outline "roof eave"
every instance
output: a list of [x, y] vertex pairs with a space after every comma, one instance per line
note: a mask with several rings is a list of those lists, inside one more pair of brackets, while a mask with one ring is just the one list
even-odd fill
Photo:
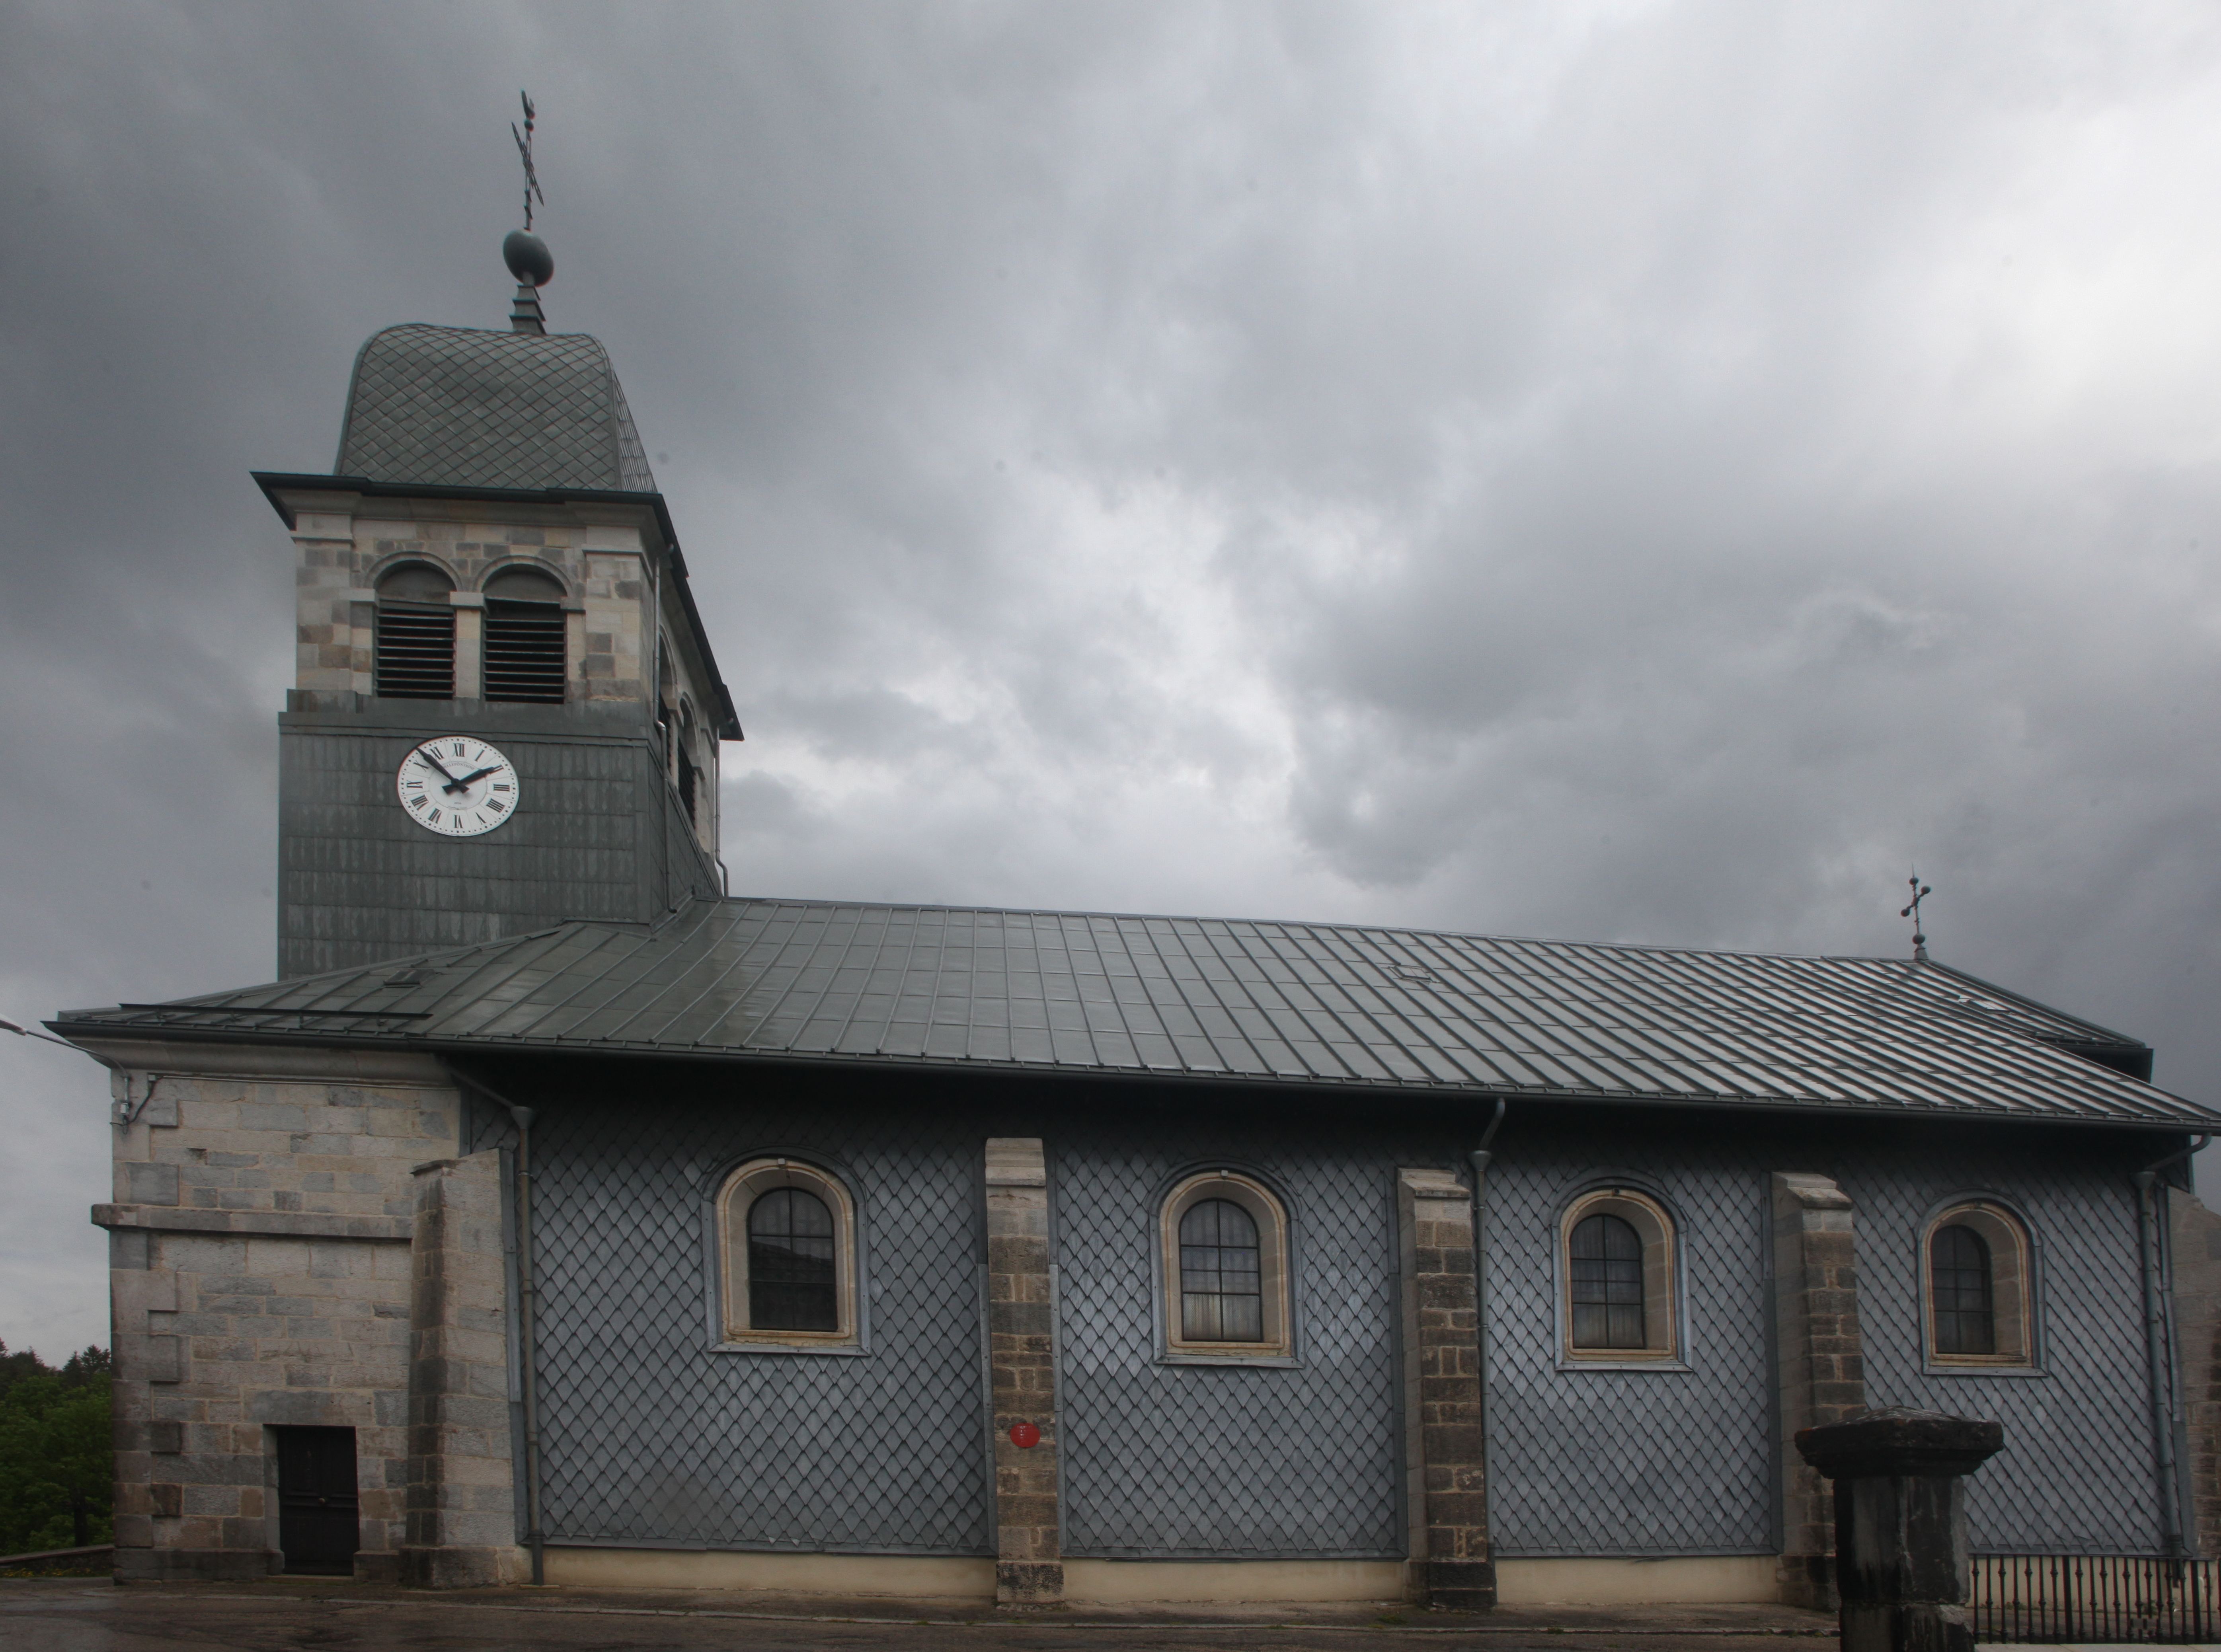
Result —
[[[1881, 1118], [2116, 1129], [2191, 1135], [2221, 1129], [2221, 1120], [1975, 1111], [1882, 1104], [1840, 1103], [1777, 1096], [1692, 1096], [1671, 1092], [1481, 1086], [1429, 1079], [1323, 1079], [1310, 1075], [1192, 1072], [1152, 1068], [1085, 1068], [1050, 1062], [985, 1061], [967, 1058], [715, 1049], [633, 1043], [382, 1036], [366, 1038], [359, 1029], [313, 1033], [109, 1023], [59, 1017], [43, 1025], [72, 1043], [149, 1039], [214, 1043], [253, 1043], [319, 1048], [373, 1047], [448, 1057], [579, 1056], [922, 1073], [965, 1073], [981, 1076], [1173, 1085], [1285, 1094], [1289, 1092], [1469, 1097], [1479, 1105], [1499, 1100], [1611, 1105], [1803, 1117]], [[2187, 1106], [2193, 1104], [2163, 1091], [2155, 1092]]]

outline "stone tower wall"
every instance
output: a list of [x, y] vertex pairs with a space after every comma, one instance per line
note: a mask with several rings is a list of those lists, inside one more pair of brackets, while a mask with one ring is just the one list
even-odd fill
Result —
[[[398, 1576], [405, 1536], [416, 1547], [454, 1547], [438, 1511], [483, 1516], [488, 1494], [422, 1489], [491, 1481], [498, 1510], [510, 1502], [498, 1193], [488, 1155], [457, 1186], [454, 1161], [459, 1096], [436, 1061], [409, 1054], [174, 1044], [97, 1048], [114, 1064], [115, 1198], [92, 1212], [110, 1234], [117, 1488], [116, 1565], [121, 1578], [245, 1578], [280, 1569], [283, 1542], [276, 1489], [276, 1428], [306, 1425], [354, 1430], [363, 1577]], [[476, 1517], [460, 1535], [491, 1550], [487, 1520]], [[450, 1397], [417, 1405], [418, 1392], [445, 1384]], [[503, 1513], [493, 1524], [513, 1549], [513, 1520]]]

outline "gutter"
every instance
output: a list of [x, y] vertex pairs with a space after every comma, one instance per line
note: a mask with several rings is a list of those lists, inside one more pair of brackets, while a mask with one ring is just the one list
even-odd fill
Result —
[[2168, 1267], [2164, 1227], [2158, 1209], [2159, 1173], [2203, 1151], [2213, 1136], [2201, 1134], [2189, 1145], [2133, 1173], [2130, 1179], [2136, 1192], [2146, 1348], [2155, 1438], [2155, 1465], [2165, 1554], [2174, 1559], [2187, 1554], [2178, 1442], [2182, 1420], [2172, 1309], [2171, 1268]]

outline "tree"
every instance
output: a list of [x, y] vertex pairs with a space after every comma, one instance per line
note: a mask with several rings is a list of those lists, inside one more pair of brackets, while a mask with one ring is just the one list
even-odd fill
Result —
[[0, 1342], [0, 1554], [103, 1543], [112, 1536], [113, 1461], [108, 1350], [91, 1347], [72, 1357], [59, 1372], [45, 1366], [34, 1353], [9, 1354]]

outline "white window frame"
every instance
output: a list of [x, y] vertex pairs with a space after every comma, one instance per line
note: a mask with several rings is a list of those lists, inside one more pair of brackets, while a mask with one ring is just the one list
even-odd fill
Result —
[[[1679, 1224], [1662, 1198], [1621, 1181], [1590, 1187], [1568, 1201], [1561, 1212], [1555, 1237], [1559, 1363], [1561, 1369], [1686, 1370], [1681, 1243]], [[1614, 1216], [1630, 1223], [1642, 1244], [1645, 1344], [1640, 1348], [1576, 1348], [1573, 1342], [1571, 1236], [1580, 1222], [1598, 1213]]]
[[[2018, 1211], [1990, 1196], [1971, 1195], [1950, 1200], [1931, 1215], [1920, 1230], [1917, 1250], [1921, 1338], [1926, 1365], [1930, 1374], [1951, 1375], [2038, 1375], [2035, 1242], [2029, 1224]], [[1972, 1228], [1990, 1248], [1993, 1324], [1998, 1351], [1989, 1355], [1944, 1354], [1936, 1349], [1932, 1247], [1936, 1233], [1952, 1224]]]
[[[1159, 1204], [1158, 1232], [1161, 1359], [1166, 1363], [1287, 1366], [1295, 1364], [1290, 1224], [1286, 1203], [1259, 1178], [1228, 1167], [1192, 1173], [1180, 1179]], [[1254, 1342], [1192, 1340], [1181, 1335], [1180, 1221], [1190, 1209], [1211, 1198], [1224, 1198], [1242, 1208], [1256, 1223], [1259, 1236], [1262, 1339]]]
[[[720, 1282], [716, 1303], [720, 1347], [736, 1351], [862, 1352], [861, 1298], [859, 1279], [856, 1203], [844, 1180], [822, 1167], [791, 1155], [762, 1155], [739, 1165], [724, 1178], [715, 1201], [713, 1223]], [[749, 1322], [748, 1214], [759, 1196], [783, 1186], [811, 1192], [825, 1203], [834, 1220], [836, 1328], [829, 1332], [754, 1327]]]

